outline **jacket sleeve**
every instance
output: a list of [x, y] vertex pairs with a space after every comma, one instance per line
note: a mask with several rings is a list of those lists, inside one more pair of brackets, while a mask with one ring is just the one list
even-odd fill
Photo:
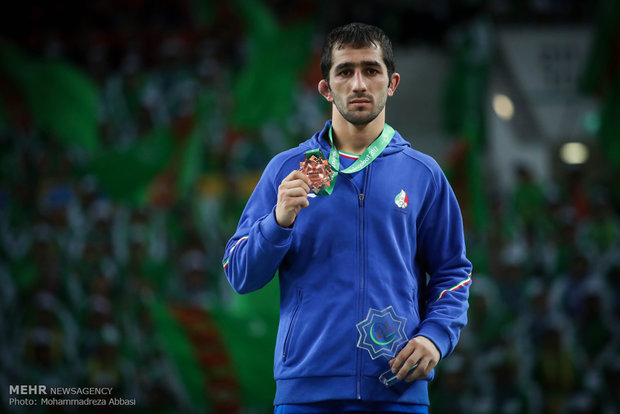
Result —
[[461, 329], [465, 326], [467, 319], [468, 300], [472, 266], [466, 257], [466, 253], [461, 212], [455, 196], [445, 176], [438, 167], [422, 210], [418, 230], [418, 261], [429, 276], [425, 292], [426, 305], [419, 331], [416, 335], [424, 336], [434, 342], [443, 358], [453, 351], [458, 341]]
[[274, 276], [282, 260], [289, 249], [292, 238], [292, 229], [280, 227], [275, 220], [275, 208], [277, 201], [277, 188], [280, 182], [276, 183], [276, 163], [272, 161], [267, 167], [248, 201], [240, 219], [236, 232], [226, 245], [223, 261], [223, 266], [226, 277], [235, 291], [242, 294], [251, 292], [259, 289], [266, 285]]

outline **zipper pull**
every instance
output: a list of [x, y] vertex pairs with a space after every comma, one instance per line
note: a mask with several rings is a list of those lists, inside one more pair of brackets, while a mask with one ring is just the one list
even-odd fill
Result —
[[364, 194], [362, 193], [361, 192], [358, 196], [359, 202], [359, 206], [362, 207], [363, 207], [364, 201]]

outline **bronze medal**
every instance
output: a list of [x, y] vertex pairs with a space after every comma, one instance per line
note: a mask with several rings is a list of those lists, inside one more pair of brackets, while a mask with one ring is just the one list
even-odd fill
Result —
[[309, 178], [311, 185], [311, 190], [316, 194], [325, 188], [329, 186], [333, 176], [333, 171], [327, 160], [324, 157], [320, 158], [315, 155], [313, 155], [301, 162], [299, 170]]

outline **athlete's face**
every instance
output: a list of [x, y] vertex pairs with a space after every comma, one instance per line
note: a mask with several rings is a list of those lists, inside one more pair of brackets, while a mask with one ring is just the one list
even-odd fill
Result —
[[383, 61], [380, 47], [371, 46], [358, 49], [346, 47], [341, 49], [335, 48], [332, 52], [332, 64], [329, 83], [323, 79], [319, 85], [319, 90], [327, 100], [333, 103], [342, 117], [353, 125], [364, 125], [369, 123], [384, 111], [388, 95], [392, 96], [399, 80], [399, 75], [395, 73], [389, 79], [386, 65]]

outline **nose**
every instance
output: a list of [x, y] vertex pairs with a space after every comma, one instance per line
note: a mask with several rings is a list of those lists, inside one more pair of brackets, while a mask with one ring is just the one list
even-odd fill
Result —
[[356, 92], [361, 91], [365, 91], [366, 89], [365, 79], [361, 70], [357, 69], [355, 72], [353, 79], [353, 91]]

